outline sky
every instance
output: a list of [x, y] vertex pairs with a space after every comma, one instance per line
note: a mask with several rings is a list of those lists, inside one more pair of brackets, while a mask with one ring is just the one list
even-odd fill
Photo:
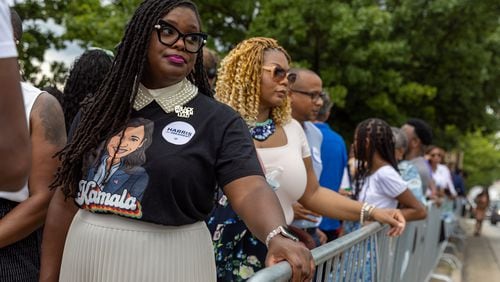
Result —
[[[63, 50], [56, 50], [52, 48], [46, 51], [44, 57], [44, 61], [41, 66], [42, 72], [46, 74], [50, 74], [50, 62], [57, 61], [62, 61], [69, 67], [76, 58], [85, 51], [76, 44], [78, 43], [66, 41], [67, 48]], [[23, 27], [24, 26], [36, 24], [43, 30], [50, 30], [58, 34], [62, 34], [64, 31], [64, 27], [57, 25], [54, 21], [50, 20], [46, 22], [42, 21], [27, 21], [23, 23]], [[10, 6], [14, 5], [15, 0], [0, 0], [1, 1], [5, 1]], [[16, 2], [24, 2], [21, 0], [16, 0]]]

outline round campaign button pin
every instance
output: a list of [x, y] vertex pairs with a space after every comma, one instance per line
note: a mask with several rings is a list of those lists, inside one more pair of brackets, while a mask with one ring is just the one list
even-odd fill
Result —
[[195, 129], [189, 123], [181, 121], [177, 121], [171, 123], [164, 127], [162, 131], [162, 135], [165, 140], [170, 143], [177, 145], [183, 145], [189, 142], [195, 134]]

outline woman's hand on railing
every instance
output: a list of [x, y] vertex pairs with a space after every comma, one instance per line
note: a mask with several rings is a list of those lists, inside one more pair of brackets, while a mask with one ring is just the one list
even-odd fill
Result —
[[375, 208], [370, 216], [377, 221], [383, 224], [389, 224], [391, 227], [387, 235], [390, 236], [398, 236], [402, 234], [406, 226], [406, 222], [404, 217], [400, 210], [396, 209], [385, 209]]
[[282, 261], [286, 261], [292, 266], [292, 281], [296, 282], [309, 281], [313, 280], [315, 266], [313, 258], [309, 249], [306, 248], [303, 243], [297, 242], [281, 236], [277, 236], [272, 240], [270, 242], [266, 259], [266, 266], [271, 266]]

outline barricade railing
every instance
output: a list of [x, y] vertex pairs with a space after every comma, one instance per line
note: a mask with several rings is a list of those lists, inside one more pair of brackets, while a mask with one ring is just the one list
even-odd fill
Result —
[[[441, 230], [441, 209], [432, 204], [427, 204], [428, 215], [426, 219], [408, 223], [404, 234], [397, 238], [392, 238], [386, 235], [389, 228], [378, 223], [372, 223], [362, 228], [312, 250], [312, 255], [317, 266], [315, 281], [335, 282], [342, 281], [427, 281], [442, 253], [440, 238]], [[286, 262], [282, 262], [276, 265], [257, 272], [249, 281], [253, 282], [276, 281], [287, 281], [291, 278], [292, 272], [290, 265]]]

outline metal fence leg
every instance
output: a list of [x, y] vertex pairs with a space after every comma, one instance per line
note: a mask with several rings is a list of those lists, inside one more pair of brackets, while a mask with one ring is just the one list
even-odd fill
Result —
[[448, 282], [452, 282], [454, 281], [450, 278], [452, 277], [445, 276], [447, 275], [433, 273], [432, 275], [431, 273], [431, 278], [434, 279], [443, 281]]
[[455, 255], [447, 253], [444, 253], [440, 259], [447, 263], [452, 267], [456, 269], [462, 269], [463, 265], [461, 262]]

